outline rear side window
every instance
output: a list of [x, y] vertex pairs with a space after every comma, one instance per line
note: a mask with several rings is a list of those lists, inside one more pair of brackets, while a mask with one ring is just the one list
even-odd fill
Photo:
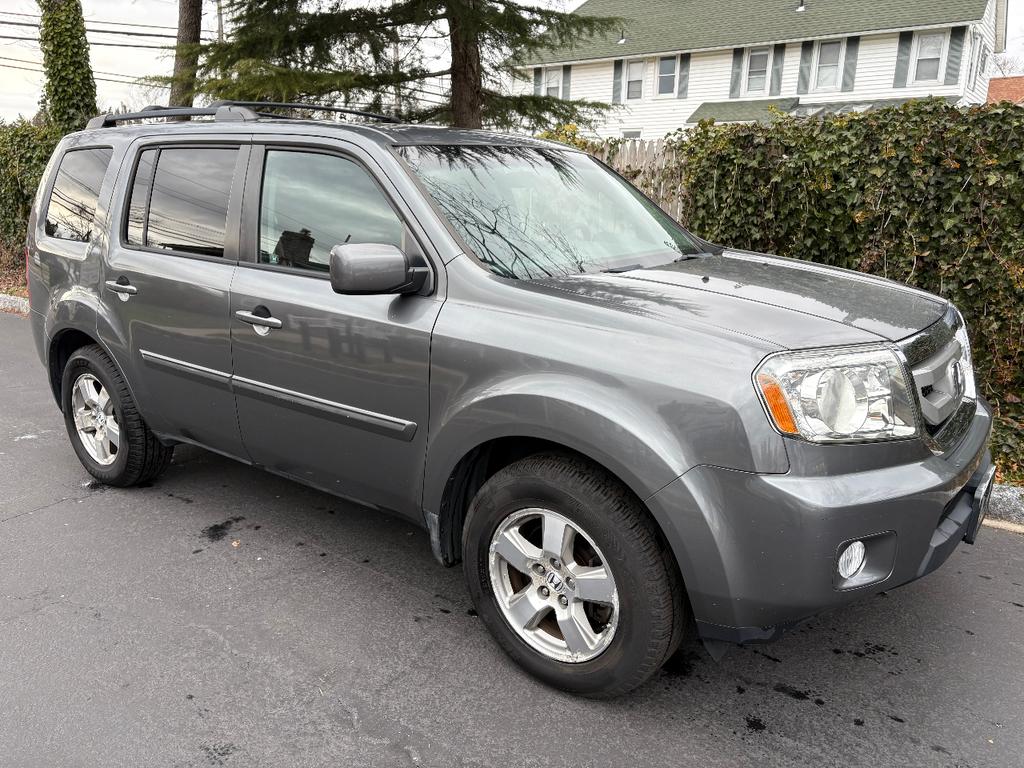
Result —
[[223, 257], [228, 206], [238, 150], [233, 148], [183, 147], [147, 150], [140, 155], [129, 201], [125, 236], [129, 245], [219, 257]]
[[44, 230], [47, 236], [81, 242], [89, 242], [92, 233], [100, 188], [112, 156], [112, 149], [108, 147], [68, 151], [61, 160], [47, 207]]

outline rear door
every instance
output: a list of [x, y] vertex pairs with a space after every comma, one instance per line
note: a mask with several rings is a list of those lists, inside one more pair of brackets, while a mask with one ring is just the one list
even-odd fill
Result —
[[141, 144], [125, 168], [130, 173], [118, 208], [102, 277], [102, 294], [109, 325], [100, 333], [128, 375], [135, 397], [150, 427], [158, 433], [202, 445], [234, 457], [245, 457], [238, 431], [230, 385], [229, 292], [238, 257], [239, 210], [249, 151], [248, 142], [229, 138], [204, 141]]
[[[391, 243], [405, 250], [422, 249], [425, 238], [413, 234], [411, 215], [372, 159], [357, 151], [343, 152], [317, 146], [261, 145], [255, 142], [244, 212], [246, 248], [232, 287], [232, 327], [233, 382], [243, 443], [255, 462], [338, 494], [412, 515], [418, 515], [419, 489], [427, 432], [430, 335], [442, 301], [433, 282], [424, 295], [340, 295], [333, 292], [328, 275], [329, 251], [339, 243]], [[252, 315], [266, 319], [270, 325], [252, 325]]]

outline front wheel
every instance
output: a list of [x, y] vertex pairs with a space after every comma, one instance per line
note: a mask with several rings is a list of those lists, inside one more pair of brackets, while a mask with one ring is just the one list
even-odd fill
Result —
[[471, 505], [464, 530], [463, 550], [465, 575], [479, 616], [507, 653], [526, 670], [556, 688], [590, 696], [614, 696], [634, 689], [655, 673], [678, 646], [683, 622], [679, 578], [642, 505], [615, 478], [579, 458], [548, 454], [525, 458], [498, 472], [485, 483]]

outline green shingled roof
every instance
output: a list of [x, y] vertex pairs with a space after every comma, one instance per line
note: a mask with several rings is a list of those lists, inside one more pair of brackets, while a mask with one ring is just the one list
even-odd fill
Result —
[[727, 48], [762, 43], [800, 40], [839, 35], [979, 21], [983, 16], [988, 0], [806, 0], [805, 11], [796, 12], [800, 0], [588, 0], [575, 13], [587, 15], [624, 18], [625, 44], [618, 45], [619, 32], [581, 41], [575, 47], [540, 53], [528, 63], [537, 64], [623, 57], [668, 52]]
[[767, 122], [779, 115], [776, 110], [786, 113], [798, 106], [799, 98], [792, 98], [755, 100], [746, 101], [736, 100], [720, 102], [706, 102], [700, 105], [694, 113], [688, 118], [687, 122], [693, 123], [706, 119], [713, 119], [718, 122]]

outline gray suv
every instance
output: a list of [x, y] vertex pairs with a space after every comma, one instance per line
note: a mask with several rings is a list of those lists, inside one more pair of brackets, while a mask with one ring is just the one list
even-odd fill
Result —
[[[596, 160], [564, 146], [500, 134], [397, 124], [289, 119], [267, 114], [267, 104], [236, 103], [100, 117], [59, 144], [41, 184], [29, 225], [28, 265], [34, 338], [74, 449], [88, 472], [103, 483], [126, 487], [154, 479], [168, 466], [175, 443], [190, 443], [424, 525], [438, 561], [462, 564], [478, 615], [507, 653], [530, 673], [559, 688], [587, 695], [619, 695], [650, 678], [693, 630], [716, 658], [732, 643], [769, 641], [808, 616], [917, 579], [942, 564], [962, 539], [972, 543], [986, 511], [994, 470], [987, 450], [991, 410], [976, 392], [965, 322], [943, 298], [861, 274], [716, 246], [689, 234], [636, 189]], [[153, 119], [186, 116], [208, 119], [153, 123]]]

